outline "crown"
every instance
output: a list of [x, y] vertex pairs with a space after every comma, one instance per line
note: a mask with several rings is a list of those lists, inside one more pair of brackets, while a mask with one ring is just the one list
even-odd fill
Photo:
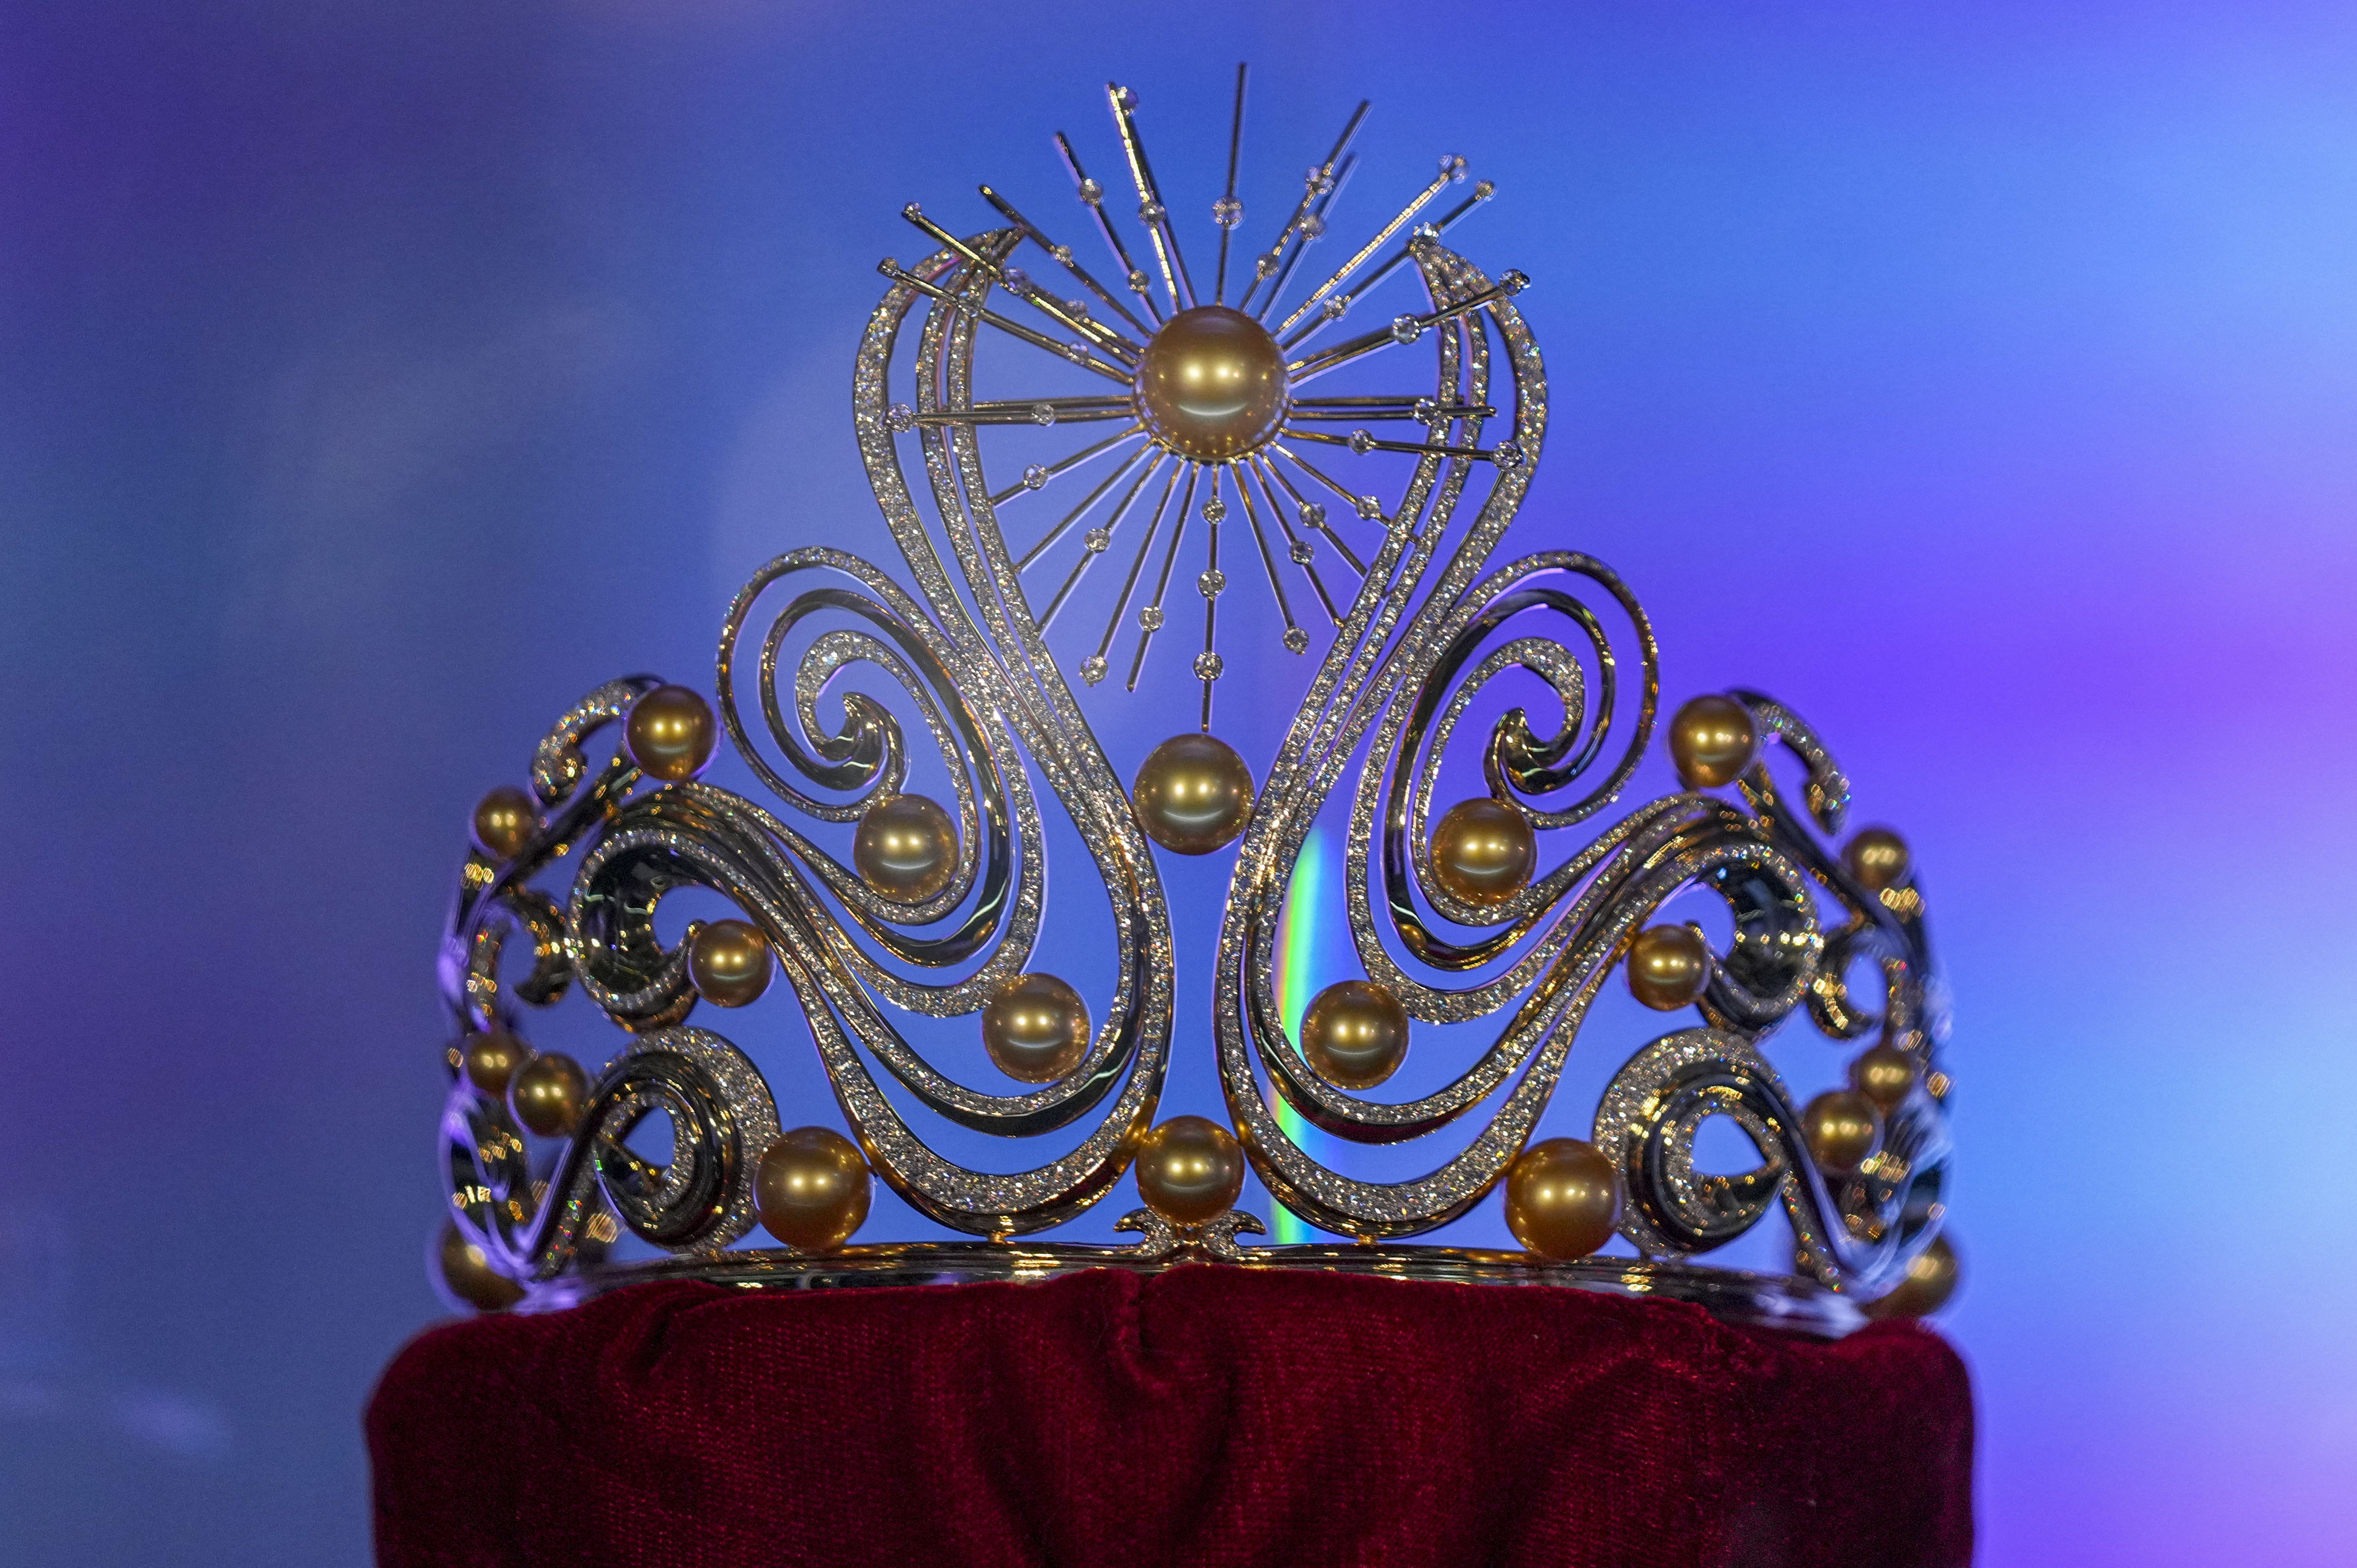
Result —
[[[857, 448], [905, 573], [822, 544], [789, 550], [760, 568], [726, 613], [712, 697], [644, 675], [600, 684], [554, 723], [520, 787], [483, 798], [441, 955], [450, 1085], [441, 1125], [454, 1212], [437, 1246], [445, 1288], [478, 1307], [559, 1305], [633, 1279], [690, 1277], [745, 1286], [1037, 1278], [1075, 1269], [1217, 1263], [1586, 1288], [1695, 1301], [1729, 1318], [1839, 1333], [1870, 1314], [1929, 1311], [1955, 1280], [1943, 1222], [1945, 1019], [1907, 845], [1875, 827], [1838, 846], [1850, 786], [1815, 732], [1790, 708], [1750, 690], [1695, 696], [1666, 725], [1679, 790], [1630, 809], [1621, 799], [1653, 741], [1659, 696], [1655, 634], [1631, 590], [1586, 553], [1500, 549], [1541, 456], [1549, 385], [1512, 270], [1493, 279], [1447, 242], [1493, 191], [1450, 156], [1362, 242], [1337, 256], [1327, 227], [1355, 170], [1361, 102], [1257, 252], [1236, 188], [1246, 73], [1238, 68], [1224, 189], [1200, 229], [1167, 205], [1128, 89], [1106, 89], [1117, 150], [1092, 175], [1071, 138], [1054, 138], [1080, 205], [1051, 231], [986, 185], [987, 226], [963, 235], [909, 205], [923, 258], [889, 261], [853, 371]], [[1647, 1008], [1688, 1015], [1617, 1069], [1583, 1138], [1536, 1136], [1591, 1004], [1617, 976]], [[799, 1012], [836, 1104], [780, 1107], [751, 1055], [690, 1017], [759, 1004]], [[1179, 963], [1164, 878], [1217, 876], [1190, 858], [1232, 853], [1204, 1018], [1175, 1027]], [[1797, 1107], [1762, 1047], [1799, 1011], [1835, 1042], [1865, 1041], [1848, 1082]], [[576, 988], [627, 1036], [601, 1069], [527, 1044], [526, 1017]], [[1303, 694], [1256, 765], [1214, 731], [1215, 698], [1245, 668], [1252, 703], [1297, 680]], [[1083, 699], [1186, 715], [1125, 778], [1090, 724]], [[877, 1180], [964, 1241], [856, 1242]], [[1789, 1275], [1697, 1263], [1781, 1208], [1794, 1240]], [[1297, 938], [1340, 917], [1358, 973], [1303, 997]], [[1517, 1251], [1411, 1244], [1499, 1192]], [[1163, 1115], [1172, 1052], [1210, 1050], [1222, 1113]], [[1141, 1203], [1103, 1244], [1051, 1237], [1134, 1173]], [[1716, 1117], [1741, 1131], [1759, 1163], [1731, 1175], [1697, 1165], [1696, 1136]], [[736, 907], [665, 942], [657, 909], [684, 887]], [[701, 779], [723, 736], [759, 787], [741, 794]], [[1724, 938], [1662, 911], [1679, 894], [1724, 906]], [[1011, 1171], [968, 1164], [974, 1132], [1012, 1140]], [[1248, 1171], [1278, 1210], [1280, 1236], [1239, 1207]], [[658, 1112], [671, 1124], [667, 1161], [631, 1144]]]

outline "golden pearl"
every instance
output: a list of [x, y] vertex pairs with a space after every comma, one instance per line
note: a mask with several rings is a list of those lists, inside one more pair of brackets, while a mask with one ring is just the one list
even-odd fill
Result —
[[780, 1242], [804, 1251], [828, 1252], [843, 1245], [866, 1218], [871, 1201], [870, 1172], [859, 1150], [849, 1139], [828, 1128], [806, 1127], [784, 1133], [763, 1153], [756, 1172], [756, 1199], [761, 1223]]
[[1526, 1250], [1544, 1258], [1565, 1260], [1587, 1256], [1600, 1248], [1613, 1233], [1620, 1208], [1620, 1181], [1610, 1160], [1593, 1143], [1568, 1137], [1549, 1139], [1527, 1147], [1509, 1169], [1505, 1185], [1505, 1216], [1511, 1231]]
[[1851, 1063], [1850, 1077], [1853, 1088], [1887, 1114], [1905, 1099], [1917, 1078], [1914, 1062], [1905, 1052], [1887, 1045], [1878, 1045], [1863, 1053]]
[[1528, 885], [1536, 865], [1536, 839], [1526, 816], [1515, 806], [1484, 796], [1461, 801], [1445, 813], [1432, 830], [1429, 861], [1436, 879], [1455, 899], [1488, 908], [1510, 901]]
[[1879, 1319], [1925, 1316], [1939, 1310], [1951, 1297], [1960, 1282], [1960, 1262], [1946, 1232], [1943, 1231], [1910, 1262], [1899, 1285], [1865, 1307], [1868, 1316]]
[[1847, 843], [1843, 851], [1843, 861], [1853, 876], [1867, 889], [1877, 892], [1900, 885], [1907, 879], [1910, 867], [1910, 851], [1901, 836], [1888, 828], [1869, 827], [1859, 830]]
[[1698, 929], [1686, 924], [1662, 924], [1642, 929], [1631, 941], [1627, 961], [1627, 979], [1631, 991], [1640, 1002], [1655, 1010], [1674, 1011], [1695, 1004], [1706, 990], [1713, 972], [1713, 959], [1706, 940]]
[[922, 795], [899, 794], [871, 806], [862, 818], [854, 841], [854, 864], [862, 879], [878, 895], [899, 903], [920, 903], [935, 896], [952, 882], [959, 863], [956, 826], [941, 806]]
[[539, 1055], [512, 1074], [509, 1087], [510, 1102], [518, 1120], [531, 1132], [547, 1137], [570, 1136], [579, 1124], [590, 1090], [586, 1074], [575, 1060], [563, 1053], [550, 1052]]
[[511, 1306], [524, 1295], [522, 1286], [493, 1270], [483, 1248], [465, 1236], [454, 1220], [446, 1219], [436, 1251], [436, 1261], [443, 1282], [453, 1295], [481, 1312], [498, 1311]]
[[525, 790], [505, 784], [489, 791], [476, 807], [472, 820], [472, 835], [478, 846], [494, 860], [503, 862], [515, 858], [538, 825], [537, 804]]
[[1136, 815], [1145, 832], [1159, 845], [1179, 854], [1203, 855], [1232, 842], [1249, 821], [1254, 786], [1248, 768], [1232, 747], [1209, 735], [1189, 733], [1174, 736], [1157, 746], [1141, 766], [1132, 790]]
[[1348, 980], [1328, 986], [1317, 995], [1304, 1015], [1301, 1029], [1301, 1049], [1314, 1069], [1329, 1082], [1346, 1089], [1368, 1089], [1387, 1080], [1403, 1062], [1409, 1042], [1410, 1019], [1402, 1004], [1389, 988], [1366, 980]]
[[772, 950], [762, 930], [743, 919], [726, 918], [707, 923], [698, 922], [691, 934], [688, 972], [694, 989], [703, 999], [721, 1007], [741, 1007], [761, 997], [775, 974]]
[[1706, 694], [1691, 699], [1679, 709], [1670, 726], [1669, 745], [1680, 780], [1688, 790], [1722, 787], [1736, 781], [1756, 760], [1760, 736], [1749, 709], [1733, 698], [1717, 694]]
[[1247, 314], [1215, 305], [1193, 307], [1177, 314], [1155, 333], [1145, 347], [1135, 385], [1142, 419], [1157, 441], [1184, 457], [1205, 463], [1228, 462], [1260, 447], [1275, 433], [1288, 404], [1285, 353], [1266, 328]]
[[650, 779], [673, 783], [696, 777], [709, 764], [716, 747], [717, 723], [708, 703], [696, 692], [678, 685], [662, 685], [644, 693], [634, 702], [625, 724], [624, 746], [632, 764]]
[[501, 1030], [474, 1035], [466, 1045], [464, 1058], [466, 1074], [474, 1086], [484, 1094], [495, 1100], [504, 1098], [512, 1077], [531, 1058], [530, 1050], [520, 1039]]
[[1241, 1195], [1246, 1165], [1240, 1144], [1228, 1129], [1200, 1116], [1183, 1115], [1168, 1120], [1151, 1130], [1141, 1141], [1135, 1165], [1138, 1187], [1145, 1203], [1175, 1226], [1198, 1226], [1228, 1210]]
[[1091, 1036], [1091, 1022], [1084, 1001], [1071, 986], [1050, 973], [1027, 973], [1015, 976], [996, 990], [982, 1011], [981, 1026], [985, 1048], [993, 1063], [1010, 1078], [1034, 1084], [1054, 1081], [1068, 1073], [1084, 1057]]
[[1848, 1175], [1873, 1151], [1881, 1135], [1880, 1118], [1874, 1102], [1859, 1092], [1835, 1090], [1820, 1094], [1810, 1101], [1802, 1113], [1803, 1131], [1813, 1160], [1824, 1174], [1835, 1176]]

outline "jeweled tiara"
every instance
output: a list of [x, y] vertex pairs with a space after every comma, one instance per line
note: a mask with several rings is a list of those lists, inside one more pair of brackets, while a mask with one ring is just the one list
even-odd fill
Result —
[[[1543, 450], [1548, 383], [1511, 270], [1494, 280], [1442, 242], [1492, 190], [1453, 155], [1368, 239], [1326, 269], [1328, 221], [1355, 171], [1359, 104], [1262, 252], [1235, 252], [1245, 73], [1240, 66], [1212, 263], [1199, 283], [1140, 134], [1133, 92], [1106, 89], [1136, 228], [1062, 134], [1055, 138], [1111, 282], [991, 187], [995, 225], [963, 237], [910, 205], [929, 253], [891, 262], [854, 369], [855, 428], [906, 582], [830, 545], [792, 549], [759, 570], [724, 619], [714, 701], [648, 676], [602, 684], [561, 717], [533, 756], [529, 784], [484, 798], [442, 956], [451, 1086], [443, 1121], [454, 1216], [438, 1247], [447, 1288], [474, 1305], [555, 1305], [633, 1279], [688, 1276], [751, 1286], [1006, 1278], [1200, 1261], [1624, 1291], [1696, 1300], [1730, 1317], [1839, 1331], [1867, 1311], [1928, 1311], [1954, 1281], [1943, 1220], [1944, 1026], [1907, 847], [1869, 828], [1835, 851], [1849, 785], [1810, 727], [1755, 692], [1695, 696], [1668, 725], [1681, 791], [1609, 816], [1652, 742], [1658, 694], [1654, 635], [1638, 600], [1599, 561], [1563, 549], [1493, 562]], [[1173, 1030], [1174, 945], [1157, 854], [1200, 857], [1234, 845], [1207, 1022], [1226, 1115], [1157, 1118]], [[1193, 639], [1188, 586], [1202, 608], [1189, 731], [1154, 748], [1125, 789], [1065, 673], [1138, 688], [1158, 634]], [[781, 971], [849, 1128], [783, 1131], [769, 1084], [744, 1051], [688, 1016], [759, 1002]], [[1699, 1016], [1635, 1051], [1603, 1091], [1588, 1139], [1533, 1137], [1588, 1007], [1617, 970], [1648, 1007]], [[1301, 663], [1254, 651], [1255, 671], [1302, 671], [1308, 686], [1261, 778], [1213, 729], [1223, 599], [1257, 579], [1268, 598], [1230, 614]], [[1286, 998], [1282, 935], [1329, 886], [1300, 873], [1321, 819], [1341, 832], [1340, 897], [1361, 976]], [[1802, 1008], [1835, 1041], [1873, 1039], [1839, 1089], [1796, 1109], [1760, 1045]], [[523, 1018], [576, 983], [630, 1038], [597, 1073], [527, 1044]], [[1796, 1241], [1791, 1277], [1701, 1267], [1688, 1261], [1746, 1232], [1781, 1202]], [[922, 1118], [1062, 1149], [1012, 1173], [970, 1168], [919, 1135]], [[877, 1177], [966, 1242], [855, 1242]], [[1045, 824], [1063, 818], [1095, 875], [1049, 946]], [[1444, 1053], [1485, 1019], [1487, 1042], [1413, 1099], [1374, 1098], [1423, 1032]], [[1501, 1190], [1517, 1251], [1406, 1245]], [[1104, 1197], [1133, 1167], [1144, 1205], [1117, 1222], [1133, 1245], [1035, 1240]], [[1446, 1154], [1413, 1180], [1353, 1176], [1340, 1150], [1414, 1141]], [[1248, 1166], [1281, 1209], [1334, 1240], [1252, 1246], [1263, 1219], [1236, 1208]], [[688, 886], [717, 891], [738, 909], [663, 945], [657, 905]], [[1749, 1138], [1760, 1163], [1733, 1176], [1696, 1168], [1697, 1130], [1723, 1115]], [[764, 804], [699, 780], [723, 732], [773, 799]], [[1717, 895], [1732, 923], [1723, 949], [1661, 906], [1689, 888]], [[1087, 995], [1040, 961], [1092, 940], [1110, 980]], [[971, 1017], [982, 1048], [927, 1052], [903, 1027]], [[632, 1150], [630, 1133], [657, 1110], [671, 1121], [668, 1162]], [[1395, 274], [1424, 297], [1386, 317], [1366, 304]], [[909, 789], [912, 723], [938, 795]], [[666, 1256], [613, 1261], [622, 1226]], [[1478, 777], [1479, 791], [1436, 813], [1444, 779]], [[1797, 768], [1798, 809], [1769, 765], [1780, 749]], [[745, 670], [756, 609], [780, 597]], [[1510, 698], [1558, 706], [1551, 731]], [[1638, 1256], [1596, 1256], [1617, 1230]], [[759, 1223], [781, 1247], [737, 1248]]]

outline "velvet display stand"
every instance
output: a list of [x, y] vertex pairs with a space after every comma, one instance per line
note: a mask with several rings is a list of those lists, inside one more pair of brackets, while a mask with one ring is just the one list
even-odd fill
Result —
[[1951, 1568], [1970, 1560], [1972, 1414], [1967, 1374], [1943, 1340], [1910, 1324], [1876, 1325], [1835, 1344], [1730, 1327], [1689, 1306], [1555, 1289], [1477, 1287], [1201, 1265], [1146, 1277], [1104, 1269], [1035, 1284], [752, 1292], [683, 1283], [638, 1285], [556, 1315], [483, 1317], [429, 1330], [393, 1360], [367, 1414], [382, 1568], [825, 1564], [1527, 1564]]

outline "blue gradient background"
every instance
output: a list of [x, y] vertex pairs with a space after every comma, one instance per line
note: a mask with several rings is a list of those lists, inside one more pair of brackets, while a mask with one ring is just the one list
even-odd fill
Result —
[[[1138, 88], [1167, 180], [1208, 197], [1232, 62], [1256, 62], [1250, 208], [1264, 218], [1361, 91], [1376, 99], [1346, 232], [1451, 150], [1501, 188], [1462, 236], [1485, 264], [1523, 266], [1556, 390], [1552, 435], [1519, 540], [1592, 549], [1636, 585], [1662, 629], [1671, 697], [1741, 682], [1777, 693], [1828, 733], [1875, 818], [1913, 838], [1959, 1007], [1957, 1207], [1969, 1283], [1946, 1325], [1977, 1377], [1983, 1563], [2329, 1564], [2357, 1561], [2357, 1240], [2339, 1194], [2352, 1171], [2348, 917], [2337, 848], [2357, 768], [2357, 20], [2340, 5], [1565, 5], [1524, 14], [1372, 4], [1050, 7], [726, 4], [17, 4], [0, 13], [0, 636], [8, 686], [5, 1204], [0, 1204], [0, 1563], [361, 1563], [368, 1552], [360, 1407], [383, 1359], [439, 1312], [418, 1262], [437, 1204], [429, 1139], [440, 1086], [430, 961], [469, 805], [590, 682], [642, 667], [703, 684], [727, 594], [777, 549], [821, 539], [886, 548], [848, 438], [847, 370], [882, 254], [912, 252], [903, 200], [980, 227], [977, 178], [1063, 211], [1048, 129], [1103, 136], [1099, 81]], [[1596, 1080], [1648, 1025], [1607, 1008], [1577, 1058]], [[1125, 757], [1178, 725], [1096, 703]], [[1215, 902], [1225, 861], [1171, 873], [1182, 911]], [[1779, 1059], [1828, 1079], [1836, 1058], [1800, 1029]], [[1173, 1109], [1211, 1107], [1202, 1072], [1174, 1082]]]

